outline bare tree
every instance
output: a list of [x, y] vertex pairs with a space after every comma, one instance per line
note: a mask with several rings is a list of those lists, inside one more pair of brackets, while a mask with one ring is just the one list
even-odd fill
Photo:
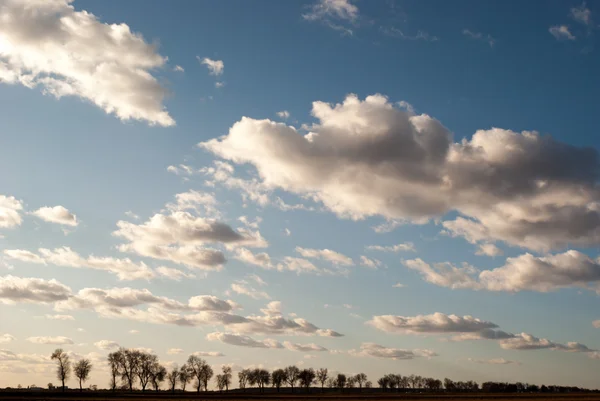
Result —
[[138, 366], [137, 373], [142, 387], [142, 391], [144, 391], [151, 379], [153, 374], [153, 372], [158, 364], [158, 358], [156, 355], [144, 352], [139, 352]]
[[326, 368], [321, 368], [317, 370], [316, 375], [318, 382], [320, 382], [322, 391], [324, 391], [324, 386], [328, 378], [328, 369]]
[[140, 358], [141, 352], [137, 350], [121, 348], [117, 351], [119, 354], [119, 370], [121, 377], [122, 381], [126, 384], [130, 391], [133, 391], [133, 386], [135, 383], [138, 375]]
[[195, 355], [190, 355], [187, 362], [188, 367], [191, 374], [197, 380], [196, 387], [198, 393], [202, 389], [204, 370], [204, 366], [207, 365], [206, 361]]
[[164, 381], [167, 375], [167, 372], [166, 368], [157, 362], [153, 367], [151, 374], [151, 378], [152, 384], [156, 392], [158, 392], [160, 388], [161, 383]]
[[188, 365], [184, 364], [180, 369], [179, 374], [179, 382], [181, 383], [182, 387], [182, 391], [184, 391], [185, 393], [186, 386], [190, 381], [192, 378], [192, 373]]
[[282, 369], [275, 369], [271, 374], [271, 380], [274, 387], [276, 387], [276, 388], [279, 393], [281, 385], [287, 381], [286, 374], [284, 370]]
[[120, 374], [119, 372], [120, 366], [119, 359], [121, 354], [117, 351], [109, 354], [107, 359], [109, 366], [111, 378], [110, 386], [113, 393], [117, 387], [117, 378]]
[[167, 375], [167, 379], [170, 385], [171, 390], [174, 394], [176, 386], [179, 380], [180, 371], [179, 370], [179, 366], [178, 368], [176, 364], [172, 369]]
[[91, 361], [88, 359], [80, 359], [74, 366], [74, 372], [75, 376], [79, 379], [80, 391], [82, 391], [82, 383], [86, 381], [89, 377], [92, 367]]
[[346, 385], [347, 379], [346, 375], [341, 373], [337, 375], [336, 384], [337, 387], [343, 391]]
[[355, 376], [348, 376], [346, 382], [346, 387], [349, 388], [354, 388], [356, 384], [356, 381]]
[[362, 389], [363, 385], [367, 380], [367, 377], [365, 373], [359, 373], [354, 376], [354, 379], [357, 384], [358, 383], [360, 389]]
[[328, 388], [332, 388], [337, 387], [337, 382], [336, 378], [332, 377], [328, 377], [326, 384]]
[[222, 369], [223, 375], [222, 373], [223, 378], [222, 378], [226, 391], [228, 391], [228, 388], [231, 383], [232, 377], [232, 368], [229, 366], [223, 366]]
[[271, 376], [268, 370], [264, 369], [258, 369], [257, 375], [258, 379], [258, 383], [261, 388], [261, 391], [264, 391], [264, 387], [270, 383]]
[[239, 372], [238, 371], [239, 388], [245, 391], [246, 385], [248, 382], [249, 369], [244, 369]]
[[373, 385], [371, 381], [367, 380], [364, 385], [364, 387], [368, 389], [372, 388]]
[[294, 386], [295, 384], [298, 380], [300, 371], [298, 367], [292, 365], [290, 366], [289, 366], [284, 369], [286, 374], [286, 379], [289, 385], [290, 385], [293, 393], [294, 390]]
[[208, 383], [213, 376], [214, 374], [213, 369], [205, 362], [201, 370], [201, 379], [204, 387], [204, 391], [208, 391], [207, 389]]
[[217, 374], [216, 377], [217, 389], [218, 387], [219, 392], [222, 392], [223, 388], [225, 387], [224, 382], [224, 378], [222, 374]]
[[69, 357], [63, 350], [59, 348], [54, 351], [51, 356], [51, 359], [57, 361], [57, 377], [62, 383], [62, 391], [65, 392], [65, 381], [69, 378], [71, 371], [71, 366]]
[[310, 385], [314, 382], [316, 375], [315, 371], [311, 368], [307, 368], [309, 369], [304, 369], [300, 372], [298, 376], [300, 383], [300, 385], [304, 387], [307, 391], [308, 393]]

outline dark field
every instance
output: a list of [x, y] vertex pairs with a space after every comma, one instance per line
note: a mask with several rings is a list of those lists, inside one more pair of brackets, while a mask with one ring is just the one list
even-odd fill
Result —
[[600, 393], [566, 394], [436, 394], [368, 393], [358, 394], [324, 394], [315, 392], [310, 394], [251, 394], [235, 393], [223, 394], [216, 392], [202, 393], [198, 394], [190, 392], [184, 394], [180, 393], [173, 394], [164, 392], [158, 393], [113, 394], [106, 392], [87, 393], [69, 392], [65, 394], [57, 392], [0, 392], [0, 401], [34, 400], [71, 401], [81, 400], [98, 401], [113, 401], [160, 400], [169, 401], [174, 400], [243, 401], [258, 401], [262, 400], [271, 401], [283, 400], [296, 401], [325, 401], [346, 400], [351, 401], [384, 400], [435, 400], [460, 401], [464, 400], [519, 401], [565, 401], [569, 400], [582, 401], [600, 401]]

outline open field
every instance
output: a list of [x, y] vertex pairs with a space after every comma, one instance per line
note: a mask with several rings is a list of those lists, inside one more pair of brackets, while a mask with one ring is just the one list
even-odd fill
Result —
[[569, 400], [580, 401], [600, 401], [600, 393], [566, 394], [487, 394], [483, 393], [473, 394], [415, 394], [395, 393], [331, 394], [314, 393], [310, 394], [254, 394], [234, 393], [226, 394], [209, 392], [199, 394], [190, 392], [175, 394], [163, 392], [158, 394], [149, 392], [129, 394], [123, 393], [114, 394], [106, 392], [87, 393], [69, 392], [64, 394], [59, 392], [21, 392], [0, 392], [0, 401], [42, 400], [63, 401], [61, 400], [120, 401], [153, 400], [175, 401], [188, 400], [233, 401], [257, 401], [261, 400], [272, 401], [282, 400], [295, 401], [329, 401], [342, 400], [346, 401], [389, 400], [425, 400], [458, 401], [468, 400], [513, 401], [565, 401]]

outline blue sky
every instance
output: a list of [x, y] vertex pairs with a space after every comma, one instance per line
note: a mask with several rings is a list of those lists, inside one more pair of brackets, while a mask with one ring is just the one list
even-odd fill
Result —
[[[460, 380], [508, 380], [596, 387], [595, 373], [599, 357], [597, 301], [600, 292], [598, 160], [595, 117], [600, 61], [595, 45], [599, 24], [596, 3], [545, 1], [483, 3], [475, 1], [440, 2], [320, 0], [316, 1], [181, 1], [173, 4], [157, 1], [100, 2], [55, 0], [42, 6], [25, 1], [8, 0], [0, 4], [0, 15], [11, 22], [0, 28], [0, 100], [4, 110], [0, 125], [0, 286], [1, 386], [54, 381], [49, 354], [60, 345], [77, 357], [89, 356], [95, 365], [90, 384], [106, 385], [105, 355], [116, 346], [151, 348], [164, 362], [181, 364], [193, 351], [222, 353], [207, 358], [211, 364], [262, 365], [270, 369], [292, 363], [354, 374], [364, 370], [373, 382], [384, 373], [416, 374]], [[249, 337], [258, 343], [253, 347], [239, 345]]]

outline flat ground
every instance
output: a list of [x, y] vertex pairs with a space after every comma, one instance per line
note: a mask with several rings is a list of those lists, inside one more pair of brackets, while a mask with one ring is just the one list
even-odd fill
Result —
[[408, 400], [473, 401], [477, 400], [508, 401], [600, 401], [600, 393], [576, 394], [452, 394], [418, 394], [386, 393], [340, 394], [322, 394], [317, 392], [310, 394], [263, 394], [231, 393], [227, 394], [213, 393], [199, 393], [171, 394], [166, 392], [156, 393], [113, 394], [105, 392], [84, 393], [70, 392], [63, 394], [59, 392], [0, 392], [0, 401], [26, 401], [30, 400], [41, 401], [45, 400], [52, 401], [140, 401], [144, 400], [159, 401], [184, 401], [188, 400], [227, 401], [276, 401], [280, 400], [289, 401], [360, 401], [377, 400], [381, 401]]

